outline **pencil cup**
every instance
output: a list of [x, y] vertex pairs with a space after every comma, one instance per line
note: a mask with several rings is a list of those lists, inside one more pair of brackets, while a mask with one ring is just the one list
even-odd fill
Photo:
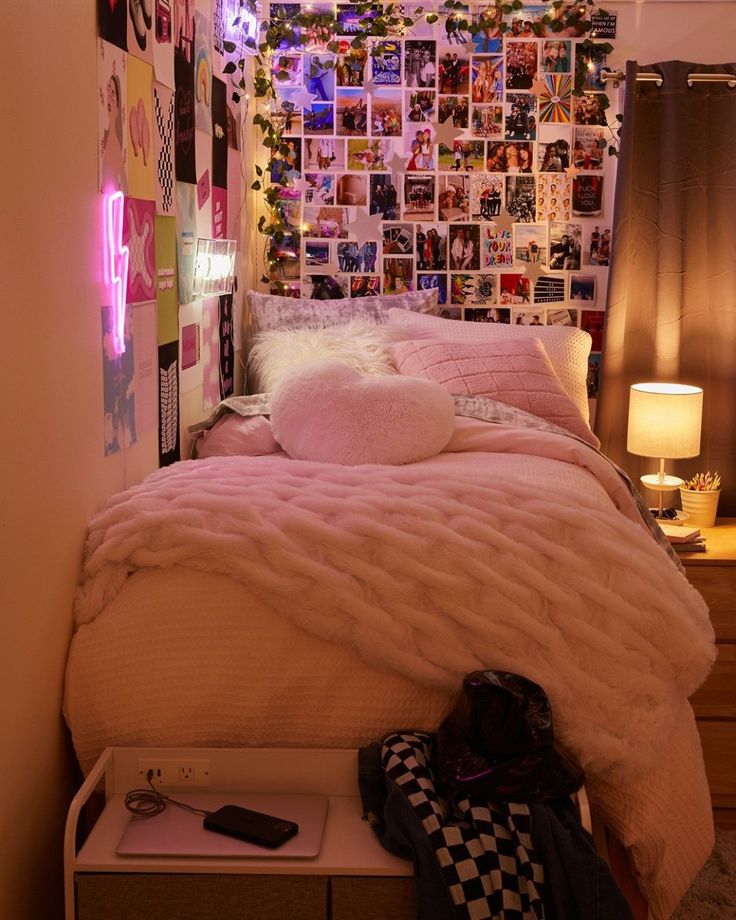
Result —
[[709, 527], [714, 526], [716, 519], [720, 490], [700, 491], [680, 488], [682, 510], [689, 515], [687, 524], [698, 527]]

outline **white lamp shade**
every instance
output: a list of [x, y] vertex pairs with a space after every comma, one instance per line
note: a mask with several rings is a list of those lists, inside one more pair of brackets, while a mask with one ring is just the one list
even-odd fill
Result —
[[627, 449], [629, 453], [647, 457], [673, 459], [694, 457], [700, 453], [703, 390], [699, 387], [670, 383], [638, 383], [631, 386], [629, 409]]

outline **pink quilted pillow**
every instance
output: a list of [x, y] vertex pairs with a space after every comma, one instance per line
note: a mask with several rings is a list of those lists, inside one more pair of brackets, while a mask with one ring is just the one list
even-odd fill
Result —
[[428, 379], [441, 385], [454, 394], [486, 396], [516, 407], [565, 428], [596, 448], [600, 443], [561, 384], [540, 341], [534, 338], [521, 338], [501, 342], [467, 343], [425, 340], [411, 340], [395, 343], [392, 347], [394, 359], [401, 374]]

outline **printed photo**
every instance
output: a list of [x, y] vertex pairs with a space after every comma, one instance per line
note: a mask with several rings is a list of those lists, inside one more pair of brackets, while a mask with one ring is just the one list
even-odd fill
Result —
[[516, 141], [535, 140], [537, 132], [537, 97], [530, 93], [507, 93], [505, 105], [505, 135], [507, 139]]
[[[450, 302], [457, 305], [490, 304], [495, 303], [496, 297], [496, 276], [489, 274], [452, 274], [450, 278]], [[474, 319], [474, 317], [464, 314], [463, 319]]]
[[606, 148], [605, 129], [600, 126], [576, 126], [574, 130], [573, 147], [573, 165], [580, 169], [592, 171], [601, 171], [603, 167], [603, 159]]
[[498, 103], [502, 101], [504, 87], [503, 68], [503, 56], [473, 56], [472, 61], [471, 84], [471, 99], [474, 104]]
[[435, 109], [436, 103], [436, 92], [432, 90], [420, 90], [406, 93], [406, 118], [410, 122], [434, 121], [436, 117]]
[[337, 258], [340, 272], [349, 273], [372, 273], [376, 271], [377, 251], [377, 242], [367, 242], [361, 246], [355, 241], [337, 243]]
[[365, 48], [357, 49], [352, 48], [349, 42], [344, 40], [339, 42], [339, 46], [336, 59], [335, 73], [337, 86], [346, 87], [362, 87], [364, 83], [365, 66], [368, 60], [368, 53]]
[[366, 136], [368, 132], [368, 117], [366, 96], [363, 90], [357, 89], [338, 89], [336, 96], [336, 133], [343, 136], [360, 135]]
[[[447, 275], [443, 273], [442, 274], [432, 273], [417, 273], [417, 286], [418, 290], [431, 290], [436, 288], [438, 291], [438, 303], [442, 305], [446, 304], [448, 299], [447, 282]], [[443, 312], [440, 312], [441, 317]]]
[[316, 171], [337, 170], [342, 171], [346, 168], [345, 149], [345, 141], [327, 137], [322, 137], [318, 139], [304, 138], [304, 161], [305, 169]]
[[438, 102], [438, 121], [442, 123], [449, 122], [453, 127], [466, 129], [468, 127], [469, 109], [467, 96], [440, 96]]
[[473, 220], [490, 221], [500, 215], [503, 201], [504, 176], [482, 173], [471, 177], [470, 213]]
[[299, 233], [285, 234], [280, 242], [271, 241], [269, 249], [269, 257], [271, 261], [269, 272], [269, 277], [271, 281], [290, 279], [294, 280], [299, 279], [301, 255]]
[[572, 181], [569, 176], [564, 174], [540, 174], [537, 178], [537, 220], [562, 221], [569, 220], [571, 216], [572, 188]]
[[560, 222], [550, 222], [549, 227], [549, 267], [553, 270], [580, 270], [581, 262], [582, 225], [578, 223]]
[[603, 126], [607, 125], [606, 111], [603, 106], [602, 101], [602, 94], [587, 93], [581, 96], [574, 97], [574, 123], [577, 125], [592, 125]]
[[334, 134], [334, 105], [331, 103], [313, 103], [311, 109], [304, 109], [304, 134], [312, 136], [326, 134], [330, 135]]
[[485, 146], [483, 141], [469, 141], [455, 140], [450, 148], [443, 144], [439, 144], [438, 155], [439, 169], [451, 171], [483, 171]]
[[463, 312], [463, 317], [464, 321], [491, 323], [496, 323], [509, 324], [511, 311], [509, 308], [487, 307], [466, 307]]
[[605, 318], [605, 312], [602, 310], [596, 310], [582, 309], [580, 312], [580, 328], [589, 333], [592, 338], [591, 350], [594, 352], [601, 352], [602, 346]]
[[530, 280], [525, 274], [519, 273], [503, 273], [499, 275], [499, 303], [503, 305], [513, 304], [516, 305], [530, 304], [530, 295], [531, 291]]
[[[279, 196], [283, 214], [283, 219], [288, 227], [298, 231], [301, 225], [301, 202], [297, 192], [297, 197], [294, 198], [282, 195]], [[292, 189], [284, 189], [285, 192], [297, 191]]]
[[538, 43], [534, 41], [517, 41], [509, 40], [506, 45], [505, 69], [506, 75], [506, 88], [510, 90], [529, 90], [538, 74]]
[[447, 269], [447, 225], [440, 223], [426, 224], [416, 223], [415, 249], [418, 271], [440, 271]]
[[406, 219], [421, 220], [430, 220], [434, 218], [435, 212], [435, 175], [420, 176], [404, 175], [403, 180], [404, 203], [402, 216]]
[[440, 36], [440, 42], [446, 45], [472, 48], [471, 36], [468, 27], [471, 21], [471, 15], [468, 6], [456, 3], [451, 10], [443, 11], [437, 26]]
[[520, 142], [509, 141], [498, 143], [489, 143], [486, 164], [487, 172], [529, 173], [533, 172], [533, 161], [532, 157], [533, 145], [528, 142]]
[[415, 20], [413, 26], [406, 29], [406, 31], [402, 31], [406, 38], [415, 39], [433, 38], [434, 34], [434, 24], [427, 22], [427, 14], [433, 11], [433, 7], [431, 3], [413, 0], [409, 2], [405, 3], [399, 8], [405, 11], [405, 15]]
[[545, 325], [545, 310], [524, 309], [514, 308], [512, 311], [512, 324], [524, 326], [541, 326]]
[[563, 308], [565, 309], [548, 309], [546, 312], [546, 319], [547, 325], [568, 326], [574, 327], [578, 325], [577, 321], [578, 313], [578, 309]]
[[513, 254], [512, 235], [510, 231], [499, 229], [494, 223], [482, 225], [482, 263], [484, 268], [510, 267], [513, 262]]
[[356, 275], [350, 277], [350, 297], [359, 297], [376, 296], [380, 294], [380, 276], [374, 275]]
[[392, 150], [392, 142], [384, 139], [349, 139], [347, 143], [348, 159], [348, 168], [352, 170], [371, 170], [375, 171], [387, 169], [386, 162], [391, 158]]
[[367, 177], [363, 175], [348, 174], [344, 174], [337, 177], [336, 188], [336, 201], [337, 205], [358, 206], [367, 207], [368, 192]]
[[564, 304], [566, 300], [566, 277], [563, 275], [554, 275], [546, 274], [539, 277], [533, 287], [533, 303], [542, 305], [557, 304]]
[[571, 73], [572, 67], [572, 56], [571, 41], [567, 40], [548, 40], [543, 42], [541, 53], [541, 70], [546, 73], [553, 74], [566, 74]]
[[433, 140], [434, 134], [431, 126], [427, 125], [425, 127], [404, 135], [405, 151], [410, 157], [406, 166], [407, 171], [435, 170], [434, 144]]
[[302, 61], [303, 55], [300, 53], [285, 53], [273, 55], [272, 66], [272, 72], [275, 82], [278, 87], [297, 87], [302, 85]]
[[569, 129], [552, 125], [545, 124], [540, 126], [537, 148], [537, 162], [539, 171], [545, 173], [563, 173], [570, 165], [570, 138]]
[[569, 124], [571, 120], [571, 113], [573, 80], [571, 75], [543, 75], [542, 80], [544, 87], [538, 98], [539, 112], [539, 120], [542, 124], [546, 123]]
[[302, 231], [304, 237], [333, 239], [346, 238], [348, 234], [349, 216], [347, 208], [338, 207], [304, 207]]
[[410, 258], [390, 257], [383, 259], [383, 272], [382, 293], [387, 294], [403, 294], [414, 290], [414, 260]]
[[469, 94], [470, 71], [469, 58], [462, 53], [447, 51], [444, 55], [439, 57], [437, 70], [438, 74], [438, 89], [440, 94]]
[[128, 155], [127, 144], [128, 132], [125, 128], [127, 107], [126, 103], [127, 87], [126, 56], [123, 51], [106, 42], [100, 41], [98, 45], [98, 86], [97, 97], [98, 101], [99, 171], [99, 190], [108, 193], [115, 191], [127, 192], [127, 163]]
[[449, 245], [450, 267], [456, 271], [478, 271], [480, 267], [480, 227], [476, 224], [454, 224], [449, 227]]
[[336, 26], [335, 31], [338, 36], [356, 36], [367, 23], [368, 20], [375, 18], [377, 14], [377, 10], [369, 10], [359, 13], [354, 5], [338, 3], [336, 9]]
[[308, 92], [313, 94], [317, 97], [317, 101], [333, 101], [335, 92], [335, 77], [334, 60], [332, 56], [318, 55], [304, 55], [303, 66], [303, 83]]
[[404, 71], [404, 86], [409, 87], [434, 87], [436, 83], [436, 43], [432, 41], [407, 40], [405, 44]]
[[297, 299], [301, 298], [301, 284], [298, 282], [271, 282], [269, 289], [269, 293], [279, 295], [277, 296], [291, 297]]
[[[291, 24], [294, 20], [301, 12], [301, 5], [298, 3], [271, 3], [270, 8], [270, 18], [279, 23], [279, 26], [287, 23]], [[299, 40], [301, 31], [298, 25], [291, 26], [292, 31], [292, 35], [282, 35], [276, 50], [293, 49], [298, 48], [300, 44]]]
[[303, 132], [303, 120], [302, 111], [295, 106], [290, 100], [285, 98], [280, 100], [280, 103], [272, 114], [271, 117], [274, 122], [280, 122], [283, 127], [283, 134], [286, 136], [300, 136]]
[[378, 41], [373, 44], [370, 54], [372, 78], [374, 86], [387, 85], [399, 86], [402, 81], [401, 54], [401, 43], [397, 41]]
[[599, 389], [601, 362], [601, 353], [594, 354], [590, 353], [588, 360], [587, 389], [588, 398], [593, 399], [597, 398]]
[[573, 178], [572, 187], [573, 187], [572, 202], [573, 216], [598, 217], [602, 212], [603, 176], [597, 175], [578, 175]]
[[500, 50], [502, 45], [501, 25], [503, 18], [500, 8], [494, 1], [475, 8], [473, 15], [473, 22], [478, 30], [472, 35], [473, 49], [476, 53], [492, 53]]
[[402, 135], [402, 93], [400, 89], [381, 89], [373, 91], [370, 95], [370, 133], [374, 136], [381, 136], [386, 137]]
[[570, 274], [570, 288], [569, 299], [571, 302], [576, 301], [585, 301], [592, 305], [596, 302], [596, 280], [595, 275]]
[[501, 137], [503, 133], [503, 105], [473, 105], [471, 112], [471, 134], [476, 137], [491, 138]]
[[584, 253], [584, 264], [603, 266], [607, 266], [609, 263], [610, 252], [611, 230], [609, 226], [602, 227], [598, 225], [586, 225], [586, 239]]
[[392, 175], [370, 175], [370, 214], [382, 213], [384, 220], [397, 220], [399, 216], [398, 209], [398, 194]]
[[335, 176], [330, 174], [310, 173], [305, 173], [305, 183], [304, 202], [308, 205], [334, 205], [335, 201]]
[[304, 252], [305, 262], [307, 266], [316, 266], [329, 264], [330, 260], [330, 242], [316, 242], [309, 240], [305, 240]]
[[534, 176], [509, 175], [506, 179], [505, 199], [507, 212], [516, 220], [525, 223], [532, 223], [536, 221], [536, 182]]
[[552, 33], [550, 27], [543, 22], [545, 15], [549, 17], [553, 14], [553, 10], [549, 4], [533, 4], [524, 2], [522, 9], [510, 13], [505, 16], [505, 20], [508, 26], [507, 36], [511, 37], [528, 38], [543, 37]]
[[312, 52], [326, 52], [329, 44], [333, 41], [335, 28], [334, 5], [330, 4], [314, 4], [310, 12], [313, 18], [308, 26], [301, 27], [302, 37], [304, 41], [304, 50]]
[[383, 242], [382, 246], [384, 255], [409, 255], [413, 254], [415, 250], [414, 239], [414, 229], [415, 225], [411, 223], [401, 223], [399, 224], [384, 224], [383, 229]]
[[576, 60], [581, 59], [578, 65], [581, 71], [585, 74], [582, 90], [586, 92], [592, 91], [605, 92], [606, 88], [605, 82], [602, 78], [602, 72], [606, 67], [606, 60], [605, 55], [600, 55], [596, 52], [592, 54], [580, 45], [576, 46]]
[[278, 149], [273, 152], [270, 162], [270, 174], [272, 183], [278, 184], [287, 181], [292, 181], [301, 177], [301, 139], [295, 138], [289, 138], [284, 140]]
[[349, 276], [336, 276], [311, 274], [302, 278], [301, 289], [305, 298], [314, 299], [340, 299], [349, 297]]
[[469, 217], [470, 176], [464, 174], [455, 174], [449, 175], [441, 174], [438, 178], [439, 182], [438, 199], [438, 211], [439, 219], [445, 221], [466, 221]]
[[533, 264], [547, 265], [547, 225], [539, 223], [533, 224], [522, 224], [516, 223], [513, 228], [514, 236], [514, 260]]

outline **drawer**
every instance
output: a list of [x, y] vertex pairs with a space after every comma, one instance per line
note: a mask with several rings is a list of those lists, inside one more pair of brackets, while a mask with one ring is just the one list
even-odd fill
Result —
[[332, 877], [331, 882], [331, 920], [417, 920], [416, 885], [414, 877], [397, 878], [375, 877]]
[[710, 791], [715, 796], [726, 796], [731, 797], [736, 795], [736, 721], [709, 720], [697, 722], [702, 744]]
[[718, 645], [718, 658], [708, 679], [702, 687], [690, 699], [697, 718], [736, 719], [736, 644], [730, 643]]
[[710, 609], [710, 615], [717, 637], [721, 641], [736, 642], [736, 567], [729, 565], [716, 565], [708, 566], [688, 565], [686, 569], [688, 580], [703, 596]]

